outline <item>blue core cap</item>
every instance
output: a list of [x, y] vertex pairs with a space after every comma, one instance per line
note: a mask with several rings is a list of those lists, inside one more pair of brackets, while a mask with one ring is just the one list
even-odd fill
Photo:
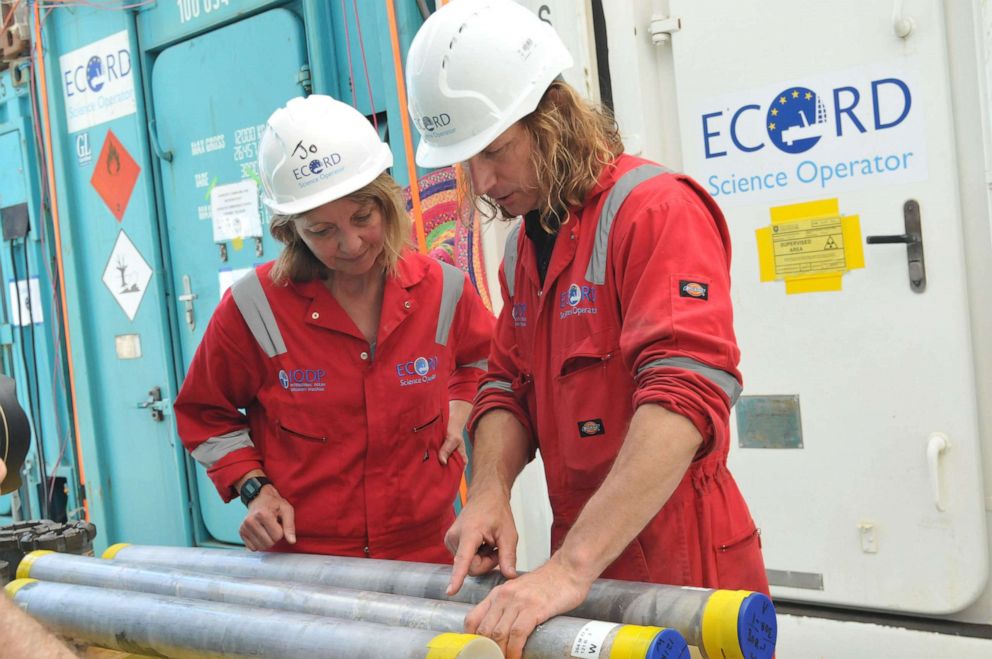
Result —
[[674, 629], [666, 628], [656, 635], [645, 655], [645, 659], [690, 659], [690, 654], [686, 640], [678, 631]]
[[738, 637], [740, 648], [745, 659], [771, 659], [774, 654], [777, 638], [777, 620], [774, 605], [768, 597], [761, 593], [752, 593], [743, 600], [740, 607], [738, 621]]

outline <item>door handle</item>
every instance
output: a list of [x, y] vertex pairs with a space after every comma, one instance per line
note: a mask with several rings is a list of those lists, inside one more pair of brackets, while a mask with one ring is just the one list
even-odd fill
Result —
[[184, 290], [183, 294], [179, 295], [177, 299], [185, 304], [185, 318], [186, 322], [191, 332], [195, 329], [194, 306], [193, 302], [198, 296], [192, 291], [190, 275], [183, 274], [183, 284]]
[[945, 434], [937, 432], [931, 434], [928, 440], [926, 452], [929, 478], [935, 505], [938, 511], [945, 512], [945, 507], [942, 501], [941, 495], [940, 478], [940, 457], [945, 450], [949, 448], [950, 444]]
[[920, 237], [916, 235], [904, 234], [900, 234], [896, 235], [887, 235], [867, 236], [867, 244], [914, 244], [920, 242]]
[[919, 204], [916, 200], [911, 199], [906, 201], [903, 207], [905, 233], [892, 235], [875, 235], [865, 237], [868, 245], [885, 244], [905, 244], [907, 251], [907, 264], [911, 290], [920, 294], [926, 289], [926, 276], [921, 225], [921, 216]]

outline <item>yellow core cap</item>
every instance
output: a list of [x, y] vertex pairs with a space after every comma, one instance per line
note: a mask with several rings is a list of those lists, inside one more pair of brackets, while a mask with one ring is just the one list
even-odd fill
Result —
[[428, 644], [428, 652], [425, 659], [455, 659], [462, 656], [462, 652], [468, 652], [469, 656], [487, 659], [504, 656], [498, 646], [490, 639], [475, 634], [443, 633], [434, 637]]
[[16, 573], [17, 579], [25, 579], [29, 578], [31, 569], [38, 558], [45, 555], [55, 553], [50, 550], [35, 550], [24, 556], [18, 566]]
[[702, 623], [702, 633], [703, 647], [709, 657], [724, 657], [728, 659], [744, 659], [738, 633], [739, 614], [742, 603], [750, 595], [751, 591], [716, 590], [709, 598], [704, 609]]
[[14, 599], [15, 594], [23, 587], [30, 584], [39, 582], [37, 579], [19, 578], [8, 583], [4, 588], [7, 595], [10, 599]]
[[102, 558], [109, 560], [114, 559], [119, 551], [126, 547], [131, 546], [131, 543], [117, 543], [107, 548], [102, 555]]
[[664, 629], [660, 627], [633, 625], [623, 625], [617, 632], [612, 643], [609, 659], [643, 659], [647, 654], [655, 637]]

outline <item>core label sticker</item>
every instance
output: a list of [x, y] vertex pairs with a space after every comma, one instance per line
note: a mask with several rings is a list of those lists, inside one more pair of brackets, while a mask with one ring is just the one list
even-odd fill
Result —
[[619, 624], [600, 621], [591, 621], [582, 627], [576, 636], [571, 651], [571, 657], [583, 659], [598, 659], [607, 637], [614, 629], [620, 626]]

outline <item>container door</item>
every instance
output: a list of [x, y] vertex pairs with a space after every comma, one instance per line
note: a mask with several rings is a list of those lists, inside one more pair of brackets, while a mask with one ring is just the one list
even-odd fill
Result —
[[746, 393], [735, 409], [731, 465], [761, 529], [766, 563], [775, 596], [793, 600], [931, 614], [961, 611], [984, 590], [988, 566], [969, 314], [943, 4], [934, 0], [867, 3], [857, 0], [823, 3], [770, 0], [744, 3], [671, 0], [671, 13], [682, 21], [672, 40], [684, 168], [711, 192], [727, 213], [734, 243], [734, 300]]
[[[260, 202], [260, 185], [255, 165], [261, 130], [270, 113], [291, 97], [304, 94], [302, 71], [307, 61], [303, 25], [295, 14], [281, 9], [260, 14], [167, 48], [156, 58], [151, 75], [155, 125], [151, 128], [162, 153], [172, 158], [160, 160], [167, 230], [183, 373], [189, 363], [223, 291], [250, 268], [276, 257], [278, 246], [268, 234], [266, 213]], [[211, 538], [224, 542], [241, 543], [237, 530], [246, 512], [238, 500], [225, 507], [202, 467], [197, 464], [195, 477], [202, 519]]]

